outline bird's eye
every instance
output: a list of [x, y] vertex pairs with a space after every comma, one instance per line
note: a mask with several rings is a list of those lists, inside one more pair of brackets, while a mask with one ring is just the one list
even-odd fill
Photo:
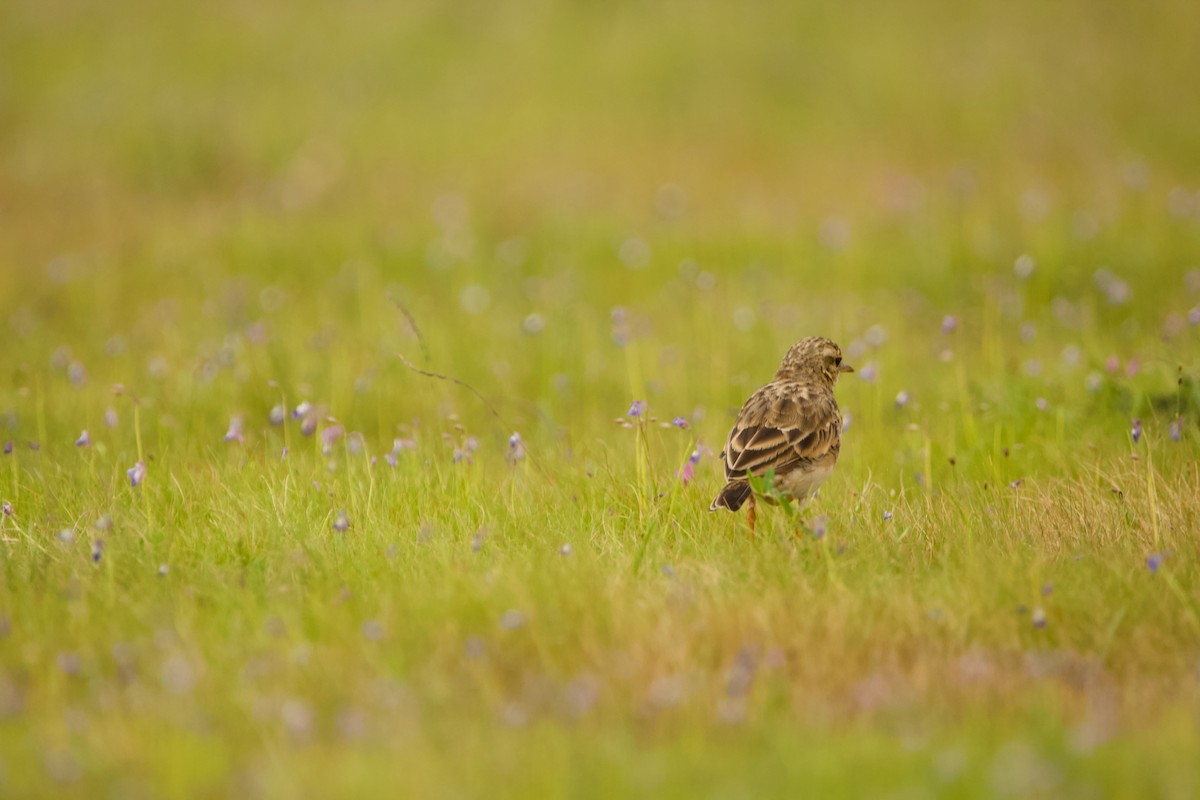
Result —
[[840, 366], [842, 362], [842, 356], [838, 356], [834, 359], [835, 365]]

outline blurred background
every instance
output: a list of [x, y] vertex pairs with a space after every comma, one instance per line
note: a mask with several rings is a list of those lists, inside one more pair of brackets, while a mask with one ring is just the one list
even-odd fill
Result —
[[[1194, 1], [574, 2], [0, 0], [0, 795], [29, 796], [49, 777], [80, 796], [394, 796], [387, 773], [421, 796], [723, 796], [853, 795], [1062, 796], [1195, 797], [1197, 712], [1196, 442], [1200, 441], [1200, 4]], [[814, 536], [793, 537], [793, 517], [764, 513], [758, 538], [745, 536], [745, 518], [706, 511], [723, 478], [715, 458], [735, 412], [796, 340], [819, 333], [839, 341], [858, 370], [836, 390], [847, 424], [838, 470], [815, 503]], [[398, 359], [469, 382], [479, 393], [414, 374]], [[646, 401], [660, 424], [625, 425], [633, 401]]]
[[[681, 387], [673, 402], [708, 394], [735, 405], [757, 379], [764, 370], [799, 336], [824, 332], [850, 342], [881, 321], [896, 338], [908, 323], [932, 331], [945, 313], [975, 310], [977, 340], [1052, 317], [1052, 300], [1067, 300], [1084, 356], [1098, 365], [1110, 349], [1184, 328], [1200, 208], [1200, 105], [1194, 102], [1199, 12], [1193, 3], [1024, 2], [790, 3], [654, 2], [157, 3], [13, 2], [0, 6], [0, 277], [11, 358], [36, 371], [57, 351], [60, 369], [77, 360], [94, 379], [152, 383], [180, 367], [187, 381], [241, 365], [256, 374], [224, 392], [234, 405], [263, 405], [261, 374], [333, 396], [384, 369], [396, 349], [420, 356], [416, 335], [386, 298], [402, 302], [424, 333], [424, 362], [531, 400], [558, 397], [569, 383], [592, 385], [615, 410], [658, 371]], [[603, 345], [627, 335], [651, 340], [653, 354], [633, 372], [605, 360]], [[1018, 296], [991, 278], [1011, 279], [1021, 257], [1028, 284]], [[255, 361], [242, 351], [264, 341], [284, 344]]]

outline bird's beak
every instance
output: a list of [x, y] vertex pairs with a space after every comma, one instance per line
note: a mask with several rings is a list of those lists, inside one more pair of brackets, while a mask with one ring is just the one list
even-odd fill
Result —
[[843, 363], [839, 367], [839, 373], [851, 373], [856, 372], [854, 368], [848, 364]]

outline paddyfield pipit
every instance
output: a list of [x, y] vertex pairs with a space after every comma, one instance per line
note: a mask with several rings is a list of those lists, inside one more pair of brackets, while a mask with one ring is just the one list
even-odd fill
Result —
[[[755, 527], [755, 497], [748, 478], [762, 476], [773, 470], [775, 489], [801, 503], [813, 494], [832, 472], [840, 451], [841, 416], [833, 392], [838, 376], [854, 369], [844, 363], [840, 347], [830, 339], [809, 336], [791, 347], [771, 381], [759, 389], [745, 402], [734, 423], [722, 454], [727, 482], [712, 503], [710, 511], [723, 507], [735, 512], [748, 501], [750, 530]], [[764, 501], [774, 503], [774, 497], [763, 495]]]

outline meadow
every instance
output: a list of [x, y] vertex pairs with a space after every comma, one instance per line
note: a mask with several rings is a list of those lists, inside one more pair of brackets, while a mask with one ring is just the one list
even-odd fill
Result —
[[[8, 1], [0, 14], [0, 797], [1198, 797], [1200, 788], [1200, 106], [1193, 101], [1200, 7], [1186, 3], [718, 3], [110, 3]], [[838, 470], [804, 512], [806, 528], [768, 508], [752, 536], [742, 516], [707, 511], [723, 480], [716, 454], [738, 408], [798, 338], [820, 334], [838, 341], [857, 370], [837, 386], [846, 424]]]

